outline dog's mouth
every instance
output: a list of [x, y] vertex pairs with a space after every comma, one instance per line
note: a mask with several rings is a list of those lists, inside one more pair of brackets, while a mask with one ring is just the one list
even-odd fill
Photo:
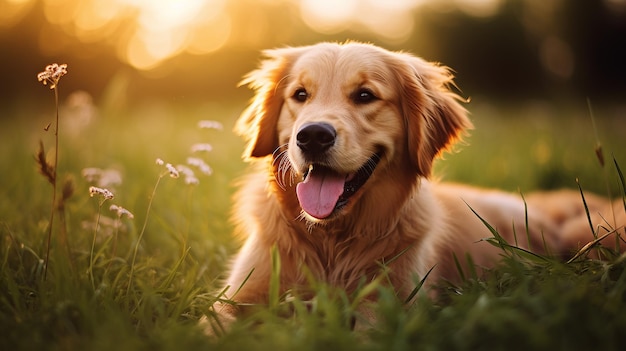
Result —
[[356, 194], [371, 176], [378, 164], [381, 158], [380, 154], [375, 154], [360, 168], [355, 172], [347, 174], [342, 174], [326, 166], [318, 164], [311, 164], [308, 169], [304, 174], [304, 181], [296, 185], [296, 192], [301, 208], [310, 216], [319, 220], [327, 219], [335, 212], [347, 205], [351, 197]]

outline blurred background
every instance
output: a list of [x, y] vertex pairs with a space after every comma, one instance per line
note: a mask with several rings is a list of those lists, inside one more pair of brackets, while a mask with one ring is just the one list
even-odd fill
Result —
[[389, 49], [410, 51], [428, 60], [442, 62], [456, 70], [458, 85], [466, 96], [500, 101], [555, 100], [578, 100], [584, 105], [587, 98], [599, 103], [622, 102], [626, 97], [626, 0], [340, 0], [0, 0], [0, 62], [3, 68], [0, 101], [6, 105], [42, 93], [34, 76], [49, 62], [68, 63], [70, 74], [62, 81], [66, 92], [81, 88], [98, 101], [112, 88], [118, 91], [117, 104], [155, 98], [173, 102], [205, 100], [243, 102], [251, 95], [246, 90], [236, 88], [239, 78], [258, 64], [259, 51], [268, 48], [352, 39], [375, 43]]
[[[68, 63], [68, 73], [60, 84], [61, 132], [75, 167], [139, 164], [170, 155], [184, 158], [190, 140], [200, 139], [200, 135], [190, 135], [200, 119], [220, 120], [225, 131], [209, 138], [215, 148], [211, 161], [215, 167], [214, 184], [220, 191], [242, 172], [241, 141], [229, 131], [252, 94], [248, 89], [236, 87], [242, 76], [258, 66], [262, 49], [312, 44], [321, 41], [365, 40], [392, 50], [409, 51], [430, 61], [437, 61], [454, 68], [461, 94], [471, 100], [467, 107], [476, 126], [459, 154], [451, 154], [440, 165], [447, 179], [523, 191], [539, 188], [576, 187], [575, 179], [581, 178], [585, 188], [606, 194], [607, 175], [599, 171], [596, 151], [601, 143], [607, 164], [612, 165], [612, 157], [626, 165], [626, 0], [203, 0], [0, 0], [0, 63], [3, 70], [0, 88], [0, 142], [8, 165], [23, 157], [26, 172], [32, 171], [32, 155], [41, 137], [48, 146], [51, 135], [42, 130], [53, 121], [54, 99], [35, 77], [49, 63]], [[16, 171], [14, 181], [20, 184], [22, 171]], [[16, 150], [21, 148], [23, 156], [17, 157]]]

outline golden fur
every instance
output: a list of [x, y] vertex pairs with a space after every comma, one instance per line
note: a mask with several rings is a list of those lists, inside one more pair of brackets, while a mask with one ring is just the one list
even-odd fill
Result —
[[[512, 244], [516, 232], [521, 246], [543, 254], [545, 247], [554, 254], [569, 254], [593, 239], [578, 192], [536, 193], [527, 196], [528, 210], [518, 195], [454, 184], [440, 184], [430, 181], [433, 160], [472, 127], [458, 96], [451, 91], [453, 77], [449, 69], [405, 53], [391, 52], [368, 44], [354, 43], [338, 44], [324, 43], [311, 46], [269, 50], [259, 68], [248, 75], [243, 82], [255, 91], [255, 97], [237, 122], [236, 131], [249, 141], [244, 157], [253, 164], [251, 173], [242, 180], [234, 205], [234, 217], [239, 234], [245, 236], [245, 242], [234, 260], [227, 282], [226, 296], [240, 303], [267, 303], [271, 268], [270, 250], [275, 247], [281, 259], [280, 290], [306, 296], [310, 277], [352, 291], [361, 283], [370, 281], [380, 274], [381, 264], [395, 258], [389, 265], [389, 280], [399, 295], [404, 298], [414, 289], [416, 282], [434, 267], [428, 281], [434, 283], [443, 278], [453, 281], [458, 278], [453, 255], [463, 264], [468, 253], [478, 267], [491, 267], [500, 257], [500, 250], [481, 240], [493, 236], [471, 209], [475, 211]], [[328, 174], [348, 178], [368, 163], [373, 171], [361, 188], [328, 216], [313, 216], [302, 210], [296, 189], [313, 163], [321, 163]], [[331, 125], [337, 134], [332, 146], [312, 161], [298, 145], [298, 132], [311, 122]], [[604, 212], [615, 228], [608, 201], [589, 194], [591, 213]], [[237, 312], [231, 305], [215, 306], [226, 319]], [[615, 211], [622, 227], [624, 222], [623, 211]], [[379, 155], [378, 164], [372, 163], [371, 155]], [[564, 228], [577, 235], [564, 235]], [[596, 217], [595, 225], [606, 224]]]

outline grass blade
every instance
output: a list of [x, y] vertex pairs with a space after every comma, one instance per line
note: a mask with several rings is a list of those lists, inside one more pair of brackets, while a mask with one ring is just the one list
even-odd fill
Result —
[[464, 272], [456, 254], [453, 254], [453, 259], [458, 273], [461, 280], [461, 281], [465, 281], [466, 279]]
[[270, 309], [274, 309], [279, 305], [280, 297], [280, 278], [281, 266], [280, 255], [276, 246], [274, 245], [271, 249], [270, 256], [271, 254], [271, 265], [272, 269], [271, 274], [269, 288], [269, 305]]
[[405, 304], [408, 304], [417, 294], [420, 291], [424, 284], [426, 280], [436, 266], [432, 266], [429, 270], [411, 292], [405, 300]]
[[626, 210], [626, 181], [623, 173], [615, 157], [613, 156], [614, 165], [615, 165], [618, 175], [618, 179], [619, 177], [622, 193], [622, 201], [624, 208], [625, 212]]
[[576, 179], [576, 182], [578, 186], [580, 192], [588, 222], [590, 226], [591, 231], [593, 235], [594, 239], [597, 239], [597, 234], [594, 229], [592, 220], [591, 219], [589, 210], [584, 194], [582, 187], [578, 179]]
[[189, 246], [176, 262], [174, 266], [170, 271], [169, 273], [163, 281], [158, 287], [157, 290], [160, 291], [164, 290], [171, 286], [175, 278], [177, 273], [181, 267], [183, 262], [185, 261], [191, 248]]
[[512, 255], [519, 254], [532, 261], [548, 261], [547, 258], [535, 253], [517, 246], [510, 245], [499, 233], [496, 229], [492, 226], [481, 216], [468, 204], [468, 206], [470, 209], [488, 229], [492, 233], [493, 237], [489, 238], [482, 239], [481, 241], [485, 241], [497, 247], [501, 248], [503, 252], [508, 253]]

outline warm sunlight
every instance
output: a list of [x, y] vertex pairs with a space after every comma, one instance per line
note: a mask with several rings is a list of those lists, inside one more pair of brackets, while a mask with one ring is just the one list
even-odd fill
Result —
[[4, 27], [11, 27], [17, 23], [30, 9], [35, 2], [31, 0], [5, 0], [0, 2], [0, 30]]
[[44, 9], [47, 20], [62, 27], [65, 31], [76, 36], [85, 42], [106, 41], [114, 45], [120, 59], [139, 69], [150, 69], [156, 67], [163, 61], [185, 51], [202, 54], [216, 50], [226, 43], [230, 32], [230, 21], [224, 10], [225, 0], [189, 0], [185, 1], [169, 0], [92, 0], [86, 1], [64, 0], [46, 0]]
[[410, 35], [413, 28], [413, 15], [412, 10], [425, 0], [404, 0], [393, 2], [381, 0], [369, 0], [365, 1], [349, 0], [339, 2], [331, 0], [301, 0], [300, 15], [307, 25], [318, 32], [330, 34], [339, 32], [350, 27], [363, 27], [392, 41], [403, 41]]
[[183, 53], [201, 55], [217, 51], [227, 46], [260, 45], [272, 38], [287, 45], [298, 30], [293, 24], [300, 21], [315, 32], [327, 35], [339, 34], [345, 31], [367, 34], [389, 44], [403, 44], [412, 37], [418, 29], [416, 11], [422, 7], [436, 8], [440, 12], [459, 11], [475, 17], [487, 17], [497, 15], [503, 0], [398, 0], [394, 1], [378, 0], [266, 0], [262, 1], [244, 0], [45, 0], [39, 2], [32, 0], [0, 0], [0, 29], [13, 27], [33, 8], [43, 11], [43, 15], [52, 28], [42, 28], [39, 34], [39, 47], [44, 52], [58, 52], [60, 43], [57, 33], [76, 38], [83, 43], [99, 43], [112, 47], [120, 60], [139, 70], [149, 70], [159, 67], [167, 60]]

